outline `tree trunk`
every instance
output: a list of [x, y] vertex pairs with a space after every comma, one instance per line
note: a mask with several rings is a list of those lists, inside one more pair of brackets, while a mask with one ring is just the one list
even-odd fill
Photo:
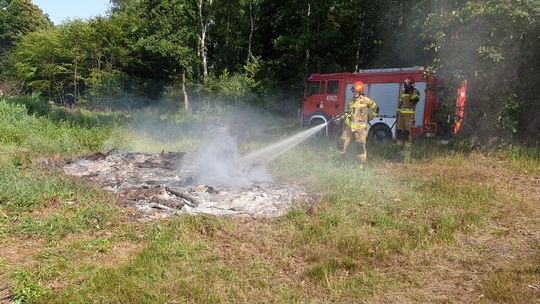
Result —
[[[309, 48], [310, 47], [306, 48], [305, 56], [304, 75], [308, 76], [309, 68], [310, 53]], [[310, 30], [310, 25], [309, 27], [310, 22], [311, 10], [311, 6], [309, 2], [308, 4], [307, 13], [308, 31]]]
[[252, 55], [252, 42], [254, 30], [254, 25], [253, 6], [253, 1], [251, 0], [249, 2], [249, 6], [250, 26], [250, 31], [248, 41], [248, 50], [247, 54], [246, 65], [248, 65], [251, 59]]
[[[74, 71], [74, 83], [73, 100], [73, 104], [75, 104], [77, 100], [77, 83], [78, 65], [77, 60], [75, 60]], [[72, 106], [71, 104], [70, 107]]]
[[190, 105], [188, 96], [186, 88], [186, 78], [185, 71], [183, 68], [181, 76], [182, 84], [182, 90], [184, 101], [184, 109], [186, 112], [190, 112]]
[[[56, 75], [55, 69], [53, 69], [52, 76], [52, 84], [50, 90], [50, 97], [56, 98], [56, 79], [55, 75]], [[53, 67], [56, 66], [54, 58], [53, 57], [52, 64]]]
[[364, 53], [362, 50], [362, 58], [360, 55], [362, 45], [362, 41], [364, 24], [364, 17], [362, 14], [361, 19], [362, 17], [362, 22], [361, 24], [359, 38], [358, 42], [357, 47], [355, 62], [355, 70], [356, 72], [359, 71], [360, 64], [361, 60], [363, 62]]
[[206, 44], [205, 46], [206, 37], [208, 26], [203, 20], [202, 10], [203, 8], [203, 4], [204, 0], [197, 0], [198, 11], [199, 15], [200, 34], [199, 41], [199, 53], [201, 57], [202, 61], [203, 71], [203, 80], [207, 79], [208, 73], [207, 63]]

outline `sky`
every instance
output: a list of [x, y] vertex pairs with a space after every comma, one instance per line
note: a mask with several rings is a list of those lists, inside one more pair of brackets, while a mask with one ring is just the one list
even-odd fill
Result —
[[57, 25], [68, 18], [71, 19], [80, 18], [84, 19], [100, 15], [105, 15], [109, 7], [109, 0], [31, 0], [36, 5]]

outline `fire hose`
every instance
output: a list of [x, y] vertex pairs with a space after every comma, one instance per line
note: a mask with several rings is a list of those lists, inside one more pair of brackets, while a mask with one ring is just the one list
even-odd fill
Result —
[[[329, 123], [335, 121], [339, 121], [343, 119], [345, 120], [345, 123], [347, 123], [347, 119], [348, 119], [350, 123], [350, 119], [352, 119], [352, 114], [349, 112], [344, 112], [340, 114], [336, 116], [335, 116], [327, 122]], [[368, 125], [371, 127], [372, 126], [370, 122], [371, 121], [368, 121]]]

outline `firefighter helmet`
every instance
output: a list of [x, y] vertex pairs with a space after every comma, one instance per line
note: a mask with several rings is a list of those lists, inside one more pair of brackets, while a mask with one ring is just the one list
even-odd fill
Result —
[[413, 88], [415, 82], [414, 81], [412, 78], [406, 78], [403, 83], [404, 87], [405, 90], [409, 90]]
[[354, 92], [358, 92], [362, 94], [364, 93], [364, 83], [361, 81], [357, 81], [356, 83], [355, 81], [353, 88], [352, 86], [352, 91]]

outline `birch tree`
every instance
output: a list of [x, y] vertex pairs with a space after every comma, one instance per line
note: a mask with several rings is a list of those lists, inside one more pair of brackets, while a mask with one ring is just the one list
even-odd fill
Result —
[[208, 63], [207, 48], [206, 44], [208, 29], [210, 23], [209, 10], [208, 8], [212, 5], [212, 0], [196, 0], [198, 11], [199, 28], [198, 47], [198, 54], [201, 59], [202, 63], [202, 67], [203, 81], [204, 82], [208, 76]]

